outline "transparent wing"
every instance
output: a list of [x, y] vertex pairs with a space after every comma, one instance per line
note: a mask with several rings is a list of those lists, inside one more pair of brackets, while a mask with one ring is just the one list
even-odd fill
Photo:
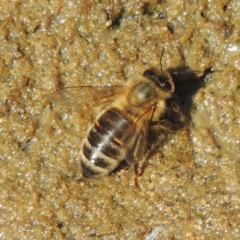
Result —
[[82, 111], [88, 110], [92, 108], [101, 104], [105, 104], [114, 100], [116, 96], [124, 91], [124, 87], [122, 86], [79, 86], [77, 87], [69, 87], [57, 90], [49, 95], [48, 100], [52, 103], [58, 105], [60, 105], [64, 107]]
[[142, 160], [143, 157], [146, 151], [147, 143], [148, 143], [149, 129], [150, 125], [155, 109], [155, 105], [151, 106], [131, 125], [123, 134], [121, 141], [127, 150], [127, 153], [125, 159], [128, 163], [129, 164], [135, 164]]

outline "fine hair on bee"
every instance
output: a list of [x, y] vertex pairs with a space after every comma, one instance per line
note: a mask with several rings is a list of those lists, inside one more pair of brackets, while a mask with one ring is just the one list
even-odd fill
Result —
[[132, 165], [135, 173], [135, 185], [138, 185], [137, 180], [138, 174], [137, 167], [139, 162], [144, 159], [148, 146], [151, 131], [156, 128], [169, 131], [175, 131], [179, 128], [176, 124], [171, 122], [171, 118], [177, 121], [179, 116], [171, 117], [179, 111], [167, 103], [174, 97], [175, 85], [172, 76], [169, 71], [164, 71], [162, 68], [163, 47], [161, 54], [160, 61], [160, 69], [154, 68], [149, 68], [143, 71], [143, 73], [135, 76], [128, 80], [125, 86], [86, 86], [72, 87], [60, 89], [51, 94], [49, 100], [53, 103], [58, 103], [72, 107], [77, 105], [79, 111], [89, 114], [97, 109], [97, 106], [105, 106], [86, 133], [82, 143], [79, 156], [82, 168], [82, 173], [85, 178], [96, 177], [106, 175], [112, 172], [119, 166], [122, 161], [126, 161], [130, 165]]

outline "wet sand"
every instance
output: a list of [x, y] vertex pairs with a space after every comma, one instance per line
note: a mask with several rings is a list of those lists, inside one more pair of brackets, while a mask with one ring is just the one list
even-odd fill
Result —
[[[32, 1], [25, 3], [21, 1], [3, 1], [0, 7], [0, 66], [1, 70], [0, 79], [0, 129], [1, 133], [0, 156], [0, 239], [9, 239], [174, 239], [240, 239], [240, 191], [239, 187], [240, 165], [240, 92], [239, 88], [240, 52], [239, 32], [240, 16], [240, 3], [226, 0], [208, 2], [188, 3], [181, 1], [94, 1]], [[136, 77], [149, 67], [158, 67], [163, 47], [164, 53], [161, 63], [164, 69], [185, 65], [198, 74], [212, 67], [212, 72], [203, 79], [203, 85], [193, 97], [190, 123], [183, 129], [171, 134], [151, 153], [139, 182], [140, 188], [134, 189], [132, 169], [117, 172], [103, 178], [86, 180], [82, 178], [79, 156], [80, 147], [87, 128], [97, 113], [80, 112], [72, 106], [68, 108], [51, 104], [48, 99], [50, 94], [59, 88], [86, 85], [124, 85], [128, 78]]]

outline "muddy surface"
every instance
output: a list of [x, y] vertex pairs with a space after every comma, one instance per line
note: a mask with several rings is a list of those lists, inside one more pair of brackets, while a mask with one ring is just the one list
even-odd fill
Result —
[[[240, 95], [239, 82], [240, 60], [240, 38], [239, 34], [240, 14], [240, 5], [238, 0], [204, 1], [176, 1], [170, 0], [122, 1], [118, 0], [106, 1], [10, 1], [3, 1], [0, 5], [0, 133], [0, 239], [7, 239], [194, 239], [240, 239], [240, 191], [239, 187], [240, 167]], [[163, 47], [164, 51], [161, 63], [164, 69], [186, 66], [194, 72], [202, 75], [209, 67], [213, 71], [204, 77], [202, 86], [196, 92], [192, 99], [191, 120], [186, 127], [167, 136], [149, 156], [142, 175], [139, 179], [140, 189], [134, 188], [132, 169], [123, 170], [102, 178], [86, 180], [82, 178], [79, 155], [82, 138], [95, 113], [81, 113], [71, 106], [68, 108], [51, 104], [48, 99], [50, 94], [59, 88], [86, 85], [124, 85], [128, 78], [134, 77], [150, 66], [158, 67]]]

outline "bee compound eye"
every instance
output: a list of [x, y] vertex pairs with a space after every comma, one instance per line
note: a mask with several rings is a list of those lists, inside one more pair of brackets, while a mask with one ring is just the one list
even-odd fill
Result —
[[163, 90], [168, 92], [172, 92], [173, 88], [171, 83], [170, 82], [170, 77], [167, 73], [163, 72], [157, 72], [153, 69], [148, 69], [144, 71], [143, 76], [144, 76], [152, 80], [160, 86]]
[[165, 76], [159, 76], [157, 79], [159, 83], [159, 84], [163, 90], [170, 92], [172, 91], [172, 86], [169, 81], [169, 80], [170, 79]]

